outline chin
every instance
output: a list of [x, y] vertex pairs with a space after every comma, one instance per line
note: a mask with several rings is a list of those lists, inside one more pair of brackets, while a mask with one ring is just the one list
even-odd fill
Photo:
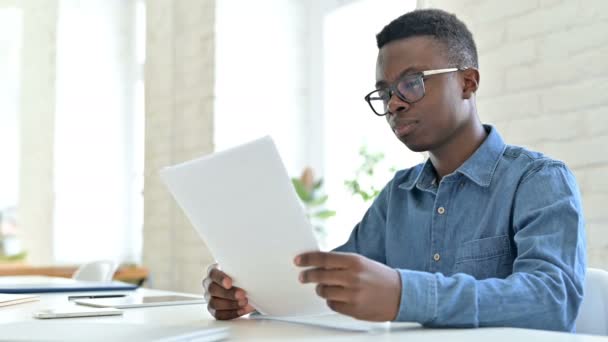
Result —
[[424, 152], [429, 151], [429, 148], [427, 146], [419, 145], [405, 144], [407, 148], [414, 152]]
[[409, 149], [414, 152], [425, 152], [429, 150], [430, 149], [430, 145], [424, 142], [415, 140], [410, 137], [400, 137], [399, 140]]

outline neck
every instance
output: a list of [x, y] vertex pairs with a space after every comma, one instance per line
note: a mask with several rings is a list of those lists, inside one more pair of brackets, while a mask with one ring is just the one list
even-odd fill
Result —
[[487, 134], [482, 124], [477, 120], [471, 120], [472, 122], [463, 127], [439, 147], [429, 152], [431, 161], [440, 180], [445, 176], [453, 172], [465, 162], [478, 148], [486, 138]]

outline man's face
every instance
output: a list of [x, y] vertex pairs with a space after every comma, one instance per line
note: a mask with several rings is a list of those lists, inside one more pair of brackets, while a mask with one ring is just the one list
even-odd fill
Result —
[[[410, 104], [400, 99], [397, 95], [393, 95], [388, 103], [388, 113], [386, 118], [394, 134], [412, 151], [432, 151], [444, 147], [460, 130], [472, 118], [463, 105], [463, 82], [460, 72], [455, 72], [430, 76], [424, 81], [425, 95], [421, 100]], [[376, 76], [377, 86], [391, 84], [403, 76], [427, 70], [442, 69], [459, 66], [451, 65], [446, 58], [443, 45], [432, 38], [427, 36], [419, 36], [393, 41], [383, 46], [379, 51], [376, 69]]]

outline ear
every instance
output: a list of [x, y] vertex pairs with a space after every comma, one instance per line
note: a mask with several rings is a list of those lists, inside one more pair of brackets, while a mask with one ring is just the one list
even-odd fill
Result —
[[462, 93], [463, 99], [470, 99], [474, 93], [478, 90], [479, 86], [480, 79], [480, 75], [479, 71], [475, 68], [469, 68], [462, 71], [463, 83]]

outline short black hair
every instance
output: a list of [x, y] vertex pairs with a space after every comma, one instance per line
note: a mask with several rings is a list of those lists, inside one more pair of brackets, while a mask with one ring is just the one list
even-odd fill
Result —
[[439, 9], [418, 9], [403, 15], [394, 20], [384, 27], [381, 32], [377, 34], [376, 39], [379, 50], [386, 44], [395, 40], [418, 36], [431, 36], [443, 44], [446, 48], [447, 57], [453, 67], [459, 67], [463, 68], [472, 67], [478, 68], [478, 62], [477, 49], [472, 34], [463, 22], [454, 15]]

